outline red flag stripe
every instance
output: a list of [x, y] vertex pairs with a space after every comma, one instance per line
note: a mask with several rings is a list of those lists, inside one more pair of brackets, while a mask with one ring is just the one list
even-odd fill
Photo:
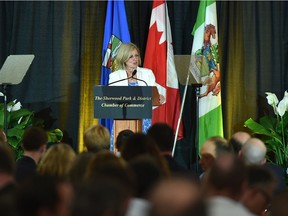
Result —
[[[171, 34], [170, 25], [168, 18], [168, 11], [166, 11], [166, 5], [165, 1], [160, 1], [154, 0], [152, 9], [150, 25], [148, 36], [144, 61], [144, 67], [151, 69], [154, 73], [156, 78], [156, 82], [160, 85], [160, 94], [164, 95], [166, 99], [166, 103], [160, 106], [153, 110], [152, 119], [152, 123], [160, 122], [164, 122], [168, 124], [174, 128], [174, 132], [176, 132], [177, 125], [180, 113], [180, 94], [178, 88], [171, 88], [167, 86], [168, 78], [168, 73], [167, 69], [171, 69], [172, 73], [176, 73], [175, 68], [167, 68], [167, 65], [171, 66], [171, 64], [167, 64], [167, 33]], [[183, 128], [181, 123], [178, 135], [178, 139], [183, 137]], [[174, 74], [173, 79], [177, 83], [172, 86], [178, 86], [177, 75]], [[173, 62], [172, 66], [176, 67]], [[163, 91], [162, 93], [161, 88]]]

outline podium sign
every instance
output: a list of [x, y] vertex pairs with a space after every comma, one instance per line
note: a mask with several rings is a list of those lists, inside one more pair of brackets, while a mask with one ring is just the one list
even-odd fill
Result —
[[133, 119], [152, 118], [152, 86], [94, 86], [94, 118], [102, 118], [125, 119]]

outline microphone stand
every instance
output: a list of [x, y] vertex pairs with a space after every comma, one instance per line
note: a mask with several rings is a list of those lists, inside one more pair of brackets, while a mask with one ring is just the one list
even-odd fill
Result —
[[[108, 86], [116, 83], [119, 82], [130, 79], [131, 77], [132, 79], [137, 72], [137, 70], [134, 70], [132, 74], [132, 76], [128, 77], [123, 79], [117, 80], [108, 84]], [[134, 79], [135, 79], [136, 78], [134, 78]]]
[[144, 82], [146, 85], [147, 86], [148, 86], [147, 82], [141, 79], [135, 78], [134, 76], [136, 75], [137, 71], [136, 69], [135, 69], [132, 74], [132, 77], [131, 78], [136, 80]]
[[144, 82], [146, 85], [147, 86], [148, 86], [147, 82], [141, 79], [136, 78], [132, 76], [131, 78], [136, 80]]

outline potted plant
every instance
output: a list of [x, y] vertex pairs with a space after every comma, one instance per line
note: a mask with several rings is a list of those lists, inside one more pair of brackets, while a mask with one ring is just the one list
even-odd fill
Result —
[[[34, 112], [22, 107], [21, 103], [17, 100], [13, 100], [7, 104], [7, 109], [6, 113], [7, 117], [7, 135], [6, 133], [8, 143], [14, 151], [17, 159], [21, 157], [23, 153], [21, 146], [22, 138], [26, 128], [33, 125], [34, 126], [44, 127], [44, 120], [35, 117]], [[63, 136], [63, 132], [59, 129], [55, 129], [47, 131], [48, 137], [48, 143], [60, 142]], [[0, 128], [4, 128], [4, 103], [0, 103]]]
[[251, 130], [253, 134], [257, 134], [261, 136], [261, 138], [265, 143], [267, 147], [267, 160], [274, 162], [282, 167], [287, 181], [288, 177], [287, 173], [288, 163], [288, 93], [286, 90], [283, 98], [280, 102], [275, 94], [270, 92], [266, 92], [268, 104], [272, 106], [274, 112], [274, 116], [267, 115], [260, 118], [258, 123], [251, 118], [250, 118], [243, 124]]

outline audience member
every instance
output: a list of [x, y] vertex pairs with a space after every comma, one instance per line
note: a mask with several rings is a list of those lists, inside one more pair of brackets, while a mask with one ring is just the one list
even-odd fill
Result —
[[253, 214], [251, 213], [239, 202], [244, 189], [245, 189], [246, 172], [246, 168], [244, 163], [240, 159], [236, 157], [232, 154], [224, 154], [217, 158], [210, 169], [209, 169], [204, 177], [203, 182], [203, 187], [207, 200], [207, 206], [208, 216], [252, 216]]
[[65, 143], [57, 143], [48, 148], [48, 150], [44, 153], [42, 158], [39, 163], [38, 168], [38, 173], [41, 175], [48, 175], [53, 176], [59, 178], [67, 178], [69, 177], [69, 173], [73, 163], [76, 157], [76, 154], [72, 147]]
[[15, 162], [14, 155], [12, 151], [8, 146], [4, 145], [0, 145], [0, 212], [2, 216], [12, 216], [16, 215], [16, 213], [14, 203], [14, 194], [16, 189], [16, 185], [14, 179], [15, 166]]
[[244, 159], [245, 164], [250, 165], [262, 165], [266, 163], [266, 154], [267, 150], [265, 144], [260, 139], [256, 138], [249, 138], [244, 144], [240, 152], [240, 157]]
[[135, 178], [136, 185], [135, 192], [135, 197], [146, 199], [148, 195], [150, 190], [154, 185], [156, 183], [163, 178], [167, 177], [165, 173], [163, 171], [161, 167], [153, 157], [147, 154], [143, 155], [141, 155], [135, 158], [128, 162], [128, 164], [134, 174]]
[[93, 158], [95, 154], [91, 152], [83, 152], [79, 154], [78, 154], [72, 164], [69, 176], [70, 176], [69, 178], [74, 188], [75, 189], [80, 186], [82, 185], [85, 180], [86, 175], [88, 167], [90, 162]]
[[141, 155], [143, 155], [147, 154], [151, 156], [156, 159], [157, 162], [160, 166], [163, 172], [164, 172], [168, 175], [170, 175], [170, 171], [167, 163], [163, 156], [161, 155], [158, 147], [154, 140], [148, 135], [140, 133], [136, 133], [128, 137], [124, 144], [123, 144], [121, 152], [121, 156], [128, 162], [137, 157]]
[[74, 200], [72, 203], [72, 207], [71, 216], [125, 216], [126, 211], [130, 200], [131, 195], [125, 184], [123, 186], [122, 182], [112, 178], [102, 176], [102, 177], [95, 179], [84, 184], [76, 191]]
[[264, 216], [271, 201], [276, 185], [276, 179], [271, 171], [266, 168], [266, 167], [258, 165], [251, 165], [253, 166], [248, 166], [247, 171], [247, 181], [248, 187], [245, 189], [241, 199], [242, 203], [246, 206], [249, 211], [254, 214], [260, 216]]
[[107, 151], [103, 151], [96, 153], [90, 161], [87, 168], [86, 178], [86, 182], [92, 179], [102, 178], [110, 178], [118, 181], [122, 184], [126, 186], [129, 190], [131, 194], [134, 193], [135, 184], [134, 183], [134, 178], [132, 173], [128, 166], [126, 161], [122, 158], [117, 156], [111, 152]]
[[157, 184], [152, 191], [149, 197], [151, 204], [150, 216], [190, 216], [194, 215], [201, 216], [205, 216], [206, 212], [200, 187], [199, 181], [196, 181], [195, 178], [189, 178], [186, 176], [172, 176], [172, 177], [164, 179]]
[[48, 136], [45, 130], [39, 127], [30, 127], [25, 130], [22, 142], [23, 155], [22, 158], [18, 159], [16, 163], [16, 168], [15, 177], [18, 182], [23, 180], [26, 178], [36, 174], [37, 165], [41, 158], [43, 154], [46, 150], [46, 146], [48, 141]]
[[235, 133], [234, 133], [230, 139], [229, 142], [232, 147], [235, 154], [238, 155], [239, 155], [239, 153], [242, 148], [242, 147], [247, 140], [251, 138], [251, 135], [248, 133], [243, 131], [239, 131]]
[[[88, 167], [85, 182], [81, 187], [77, 187], [78, 191], [76, 194], [75, 204], [73, 204], [73, 216], [82, 215], [105, 215], [125, 216], [130, 200], [133, 195], [135, 186], [133, 173], [129, 168], [125, 160], [108, 151], [102, 151], [97, 153], [96, 153], [90, 161]], [[89, 185], [88, 189], [85, 185]]]
[[283, 169], [279, 166], [276, 164], [269, 162], [266, 161], [266, 154], [267, 150], [266, 146], [263, 141], [257, 138], [252, 138], [247, 140], [240, 151], [239, 155], [244, 161], [247, 165], [262, 165], [266, 167], [271, 170], [276, 177], [278, 182], [276, 187], [275, 192], [276, 193], [284, 189], [285, 187], [285, 179], [283, 173]]
[[84, 146], [86, 147], [88, 152], [94, 152], [94, 153], [98, 152], [102, 150], [109, 150], [110, 146], [110, 134], [107, 128], [101, 125], [93, 125], [85, 131], [84, 136]]
[[16, 197], [16, 204], [18, 216], [69, 216], [71, 203], [73, 196], [73, 190], [69, 182], [51, 177], [52, 176], [41, 176], [36, 174], [36, 175], [32, 177], [27, 179], [20, 184], [17, 190]]
[[[228, 153], [229, 153], [233, 150], [232, 149], [227, 140], [221, 137], [215, 136], [214, 136], [205, 141], [201, 149], [200, 150], [200, 158], [199, 163], [201, 167], [204, 171], [205, 172], [212, 166], [215, 160], [216, 159], [223, 154]], [[200, 176], [202, 178], [204, 173]]]
[[187, 169], [183, 166], [178, 163], [172, 156], [172, 152], [174, 143], [174, 133], [173, 128], [171, 128], [168, 124], [164, 123], [156, 123], [151, 126], [148, 130], [147, 134], [153, 138], [156, 142], [161, 154], [163, 155], [167, 162], [171, 172], [173, 173], [178, 172], [183, 172], [187, 173]]
[[127, 129], [120, 131], [116, 138], [115, 147], [118, 155], [121, 155], [121, 149], [127, 137], [129, 137], [129, 136], [134, 134], [135, 133], [131, 130]]
[[146, 154], [144, 155], [140, 155], [128, 162], [128, 164], [131, 168], [132, 172], [134, 173], [135, 179], [135, 191], [134, 195], [129, 204], [129, 207], [126, 216], [135, 216], [133, 215], [141, 216], [145, 216], [149, 215], [150, 205], [148, 201], [148, 195], [151, 190], [156, 183], [166, 176], [163, 172], [159, 164], [152, 156]]

